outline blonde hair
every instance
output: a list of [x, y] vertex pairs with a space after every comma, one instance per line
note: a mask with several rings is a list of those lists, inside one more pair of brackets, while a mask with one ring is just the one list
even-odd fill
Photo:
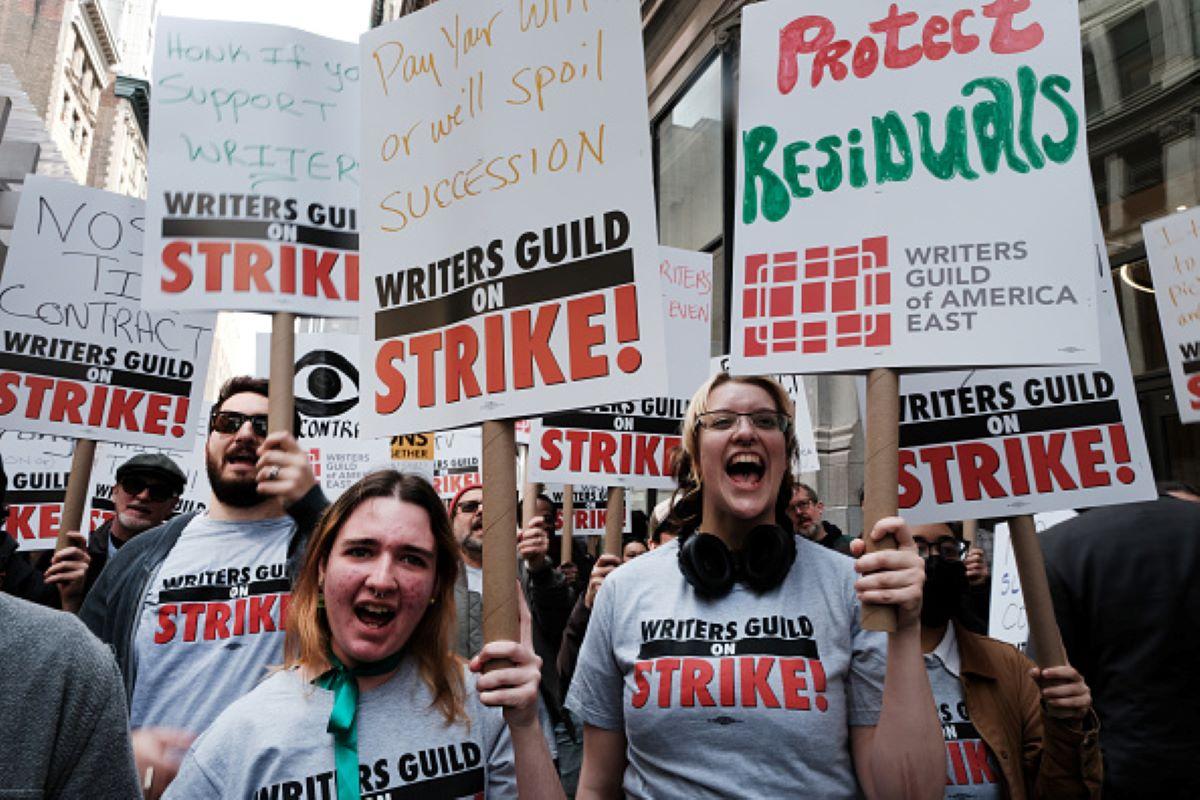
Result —
[[419, 674], [434, 696], [433, 706], [439, 707], [448, 725], [466, 719], [465, 692], [461, 661], [451, 650], [451, 638], [456, 622], [454, 591], [458, 574], [459, 554], [446, 511], [436, 492], [423, 477], [391, 470], [380, 470], [366, 476], [351, 487], [326, 509], [310, 539], [306, 557], [288, 609], [284, 650], [285, 668], [300, 667], [312, 678], [330, 669], [329, 653], [331, 632], [326, 614], [319, 604], [321, 570], [327, 563], [337, 538], [352, 513], [366, 501], [375, 498], [392, 498], [421, 507], [428, 515], [435, 544], [436, 581], [431, 605], [425, 611], [405, 646], [418, 665]]

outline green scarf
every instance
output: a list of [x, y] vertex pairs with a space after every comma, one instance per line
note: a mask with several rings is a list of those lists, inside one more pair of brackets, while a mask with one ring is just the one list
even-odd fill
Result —
[[332, 668], [314, 681], [317, 686], [330, 690], [334, 695], [333, 707], [326, 730], [334, 736], [337, 800], [360, 800], [358, 747], [357, 742], [357, 711], [359, 692], [357, 678], [382, 675], [395, 670], [405, 654], [403, 649], [389, 657], [353, 668], [347, 668], [331, 651], [327, 655]]

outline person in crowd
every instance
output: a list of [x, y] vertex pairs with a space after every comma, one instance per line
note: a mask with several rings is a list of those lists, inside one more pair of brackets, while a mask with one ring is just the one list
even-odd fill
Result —
[[[581, 538], [573, 537], [571, 560], [565, 563], [559, 563], [561, 556], [561, 530], [556, 523], [550, 537], [548, 556], [568, 584], [569, 594], [568, 606], [573, 605], [576, 598], [585, 588], [594, 560], [588, 552], [585, 541]], [[535, 507], [536, 516], [548, 520], [558, 520], [560, 507], [550, 496], [543, 492], [537, 495]]]
[[[364, 477], [334, 502], [314, 532], [288, 615], [284, 667], [224, 711], [189, 751], [167, 798], [199, 798], [411, 796], [415, 797], [560, 798], [564, 796], [538, 721], [538, 659], [529, 644], [529, 612], [522, 608], [522, 642], [492, 641], [471, 659], [468, 672], [451, 650], [455, 623], [454, 595], [461, 560], [446, 512], [433, 488], [422, 478], [384, 469]], [[493, 659], [507, 660], [506, 666], [484, 673], [484, 666]]]
[[796, 532], [811, 540], [845, 555], [850, 555], [850, 544], [852, 538], [843, 534], [837, 526], [823, 519], [824, 506], [813, 487], [797, 481], [793, 485], [793, 493], [788, 508], [788, 516]]
[[205, 456], [212, 497], [205, 513], [184, 515], [128, 541], [108, 563], [85, 600], [79, 616], [93, 632], [113, 648], [124, 677], [137, 760], [153, 798], [169, 782], [190, 736], [206, 728], [228, 704], [254, 687], [282, 656], [284, 618], [293, 579], [304, 555], [304, 543], [327, 502], [316, 482], [307, 456], [288, 431], [267, 431], [268, 385], [262, 378], [234, 377], [223, 386], [211, 411]]
[[[763, 797], [853, 797], [861, 791], [867, 798], [940, 797], [945, 783], [945, 752], [920, 649], [920, 608], [924, 569], [906, 525], [898, 517], [881, 520], [868, 535], [875, 541], [892, 534], [899, 546], [863, 555], [864, 542], [855, 542], [855, 561], [792, 533], [785, 512], [793, 494], [789, 469], [795, 450], [792, 404], [784, 388], [769, 378], [720, 375], [709, 378], [692, 399], [682, 425], [683, 446], [676, 473], [679, 497], [668, 518], [678, 539], [609, 572], [598, 590], [566, 703], [585, 726], [584, 762], [577, 798], [758, 796]], [[897, 629], [892, 634], [871, 633], [861, 628], [862, 602], [889, 606], [896, 611]]]
[[1169, 800], [1196, 796], [1195, 782], [1187, 778], [1200, 762], [1200, 734], [1194, 722], [1200, 711], [1200, 694], [1195, 687], [1195, 666], [1200, 660], [1200, 532], [1200, 504], [1168, 494], [1157, 500], [1091, 509], [1040, 534], [1051, 593], [1068, 660], [1079, 669], [1089, 685], [1100, 722], [1100, 744], [1104, 758], [1103, 796], [1107, 799], [1150, 798]]
[[945, 739], [947, 771], [945, 798], [988, 796], [1000, 798], [1099, 798], [1103, 771], [1090, 692], [1080, 673], [1069, 665], [1040, 669], [1012, 646], [972, 632], [960, 623], [966, 605], [969, 583], [963, 556], [966, 547], [947, 524], [915, 525], [912, 535], [927, 567], [921, 612], [921, 645]]
[[625, 543], [622, 549], [622, 564], [640, 556], [645, 554], [649, 551], [646, 545], [642, 540], [634, 539]]
[[130, 743], [126, 705], [119, 671], [111, 653], [74, 617], [0, 593], [0, 741], [4, 742], [3, 768], [0, 772], [0, 798], [137, 798], [141, 796]]
[[0, 591], [34, 603], [52, 608], [59, 608], [61, 603], [60, 593], [54, 584], [45, 582], [42, 572], [31, 563], [26, 553], [19, 551], [19, 544], [6, 530], [10, 512], [7, 500], [8, 479], [0, 460]]
[[653, 510], [648, 521], [648, 530], [649, 534], [648, 545], [649, 549], [652, 550], [675, 539], [675, 535], [668, 529], [667, 518], [673, 503], [673, 497], [658, 503]]
[[56, 552], [45, 575], [47, 582], [57, 582], [61, 596], [61, 608], [76, 612], [110, 557], [132, 537], [158, 526], [169, 517], [186, 485], [186, 477], [174, 460], [161, 453], [141, 453], [130, 458], [117, 469], [112, 493], [115, 515], [85, 538], [77, 531], [68, 533], [73, 545]]
[[587, 629], [596, 595], [608, 574], [622, 564], [622, 559], [610, 554], [604, 554], [599, 557], [592, 571], [586, 591], [577, 598], [564, 631], [561, 645], [556, 658], [556, 664], [560, 693], [560, 700], [565, 701], [576, 666], [581, 648]]

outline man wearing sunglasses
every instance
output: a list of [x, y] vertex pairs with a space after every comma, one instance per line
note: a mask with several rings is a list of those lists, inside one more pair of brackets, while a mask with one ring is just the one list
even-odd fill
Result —
[[80, 617], [97, 636], [112, 646], [125, 681], [135, 753], [148, 797], [157, 797], [172, 778], [191, 737], [203, 731], [227, 705], [255, 686], [265, 676], [268, 666], [282, 662], [285, 615], [293, 577], [298, 574], [308, 536], [327, 502], [316, 483], [308, 458], [289, 431], [267, 431], [268, 386], [265, 380], [239, 376], [225, 383], [211, 412], [205, 452], [211, 495], [206, 512], [182, 515], [127, 542], [111, 559], [84, 602]]

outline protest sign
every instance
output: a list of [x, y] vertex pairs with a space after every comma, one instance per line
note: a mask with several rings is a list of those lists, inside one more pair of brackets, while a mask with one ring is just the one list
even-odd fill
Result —
[[362, 307], [364, 394], [373, 400], [363, 431], [376, 436], [396, 427], [393, 416], [418, 429], [437, 429], [662, 394], [666, 386], [641, 27], [636, 5], [627, 3], [514, 4], [500, 0], [446, 0], [364, 34], [362, 40], [364, 301]]
[[[1000, 523], [995, 528], [992, 552], [991, 583], [991, 594], [989, 607], [988, 636], [1014, 645], [1024, 652], [1027, 648], [1029, 633], [1025, 609], [1025, 602], [1007, 523]], [[1053, 525], [1075, 516], [1075, 512], [1066, 510], [1037, 513], [1033, 518], [1036, 531], [1040, 533]]]
[[462, 490], [470, 486], [482, 486], [482, 437], [479, 427], [472, 427], [435, 433], [434, 458], [434, 486], [442, 500], [449, 502]]
[[0, 354], [0, 428], [188, 451], [192, 447], [211, 350], [214, 321], [212, 314], [182, 314], [172, 311], [152, 312], [141, 308], [144, 205], [141, 200], [32, 175], [26, 180], [0, 287], [0, 327], [3, 331], [3, 350]]
[[156, 37], [150, 108], [155, 128], [149, 151], [146, 307], [157, 308], [275, 311], [327, 316], [355, 316], [359, 297], [359, 270], [357, 249], [359, 73], [357, 45], [278, 26], [159, 17]]
[[1070, 507], [1089, 507], [1153, 499], [1157, 495], [1116, 302], [1098, 220], [1093, 261], [1101, 311], [1101, 349], [1099, 365], [1075, 368], [1051, 367], [963, 372], [904, 373], [901, 380], [899, 511], [909, 522], [915, 523], [1028, 514]]
[[433, 484], [435, 474], [435, 435], [431, 433], [395, 435], [389, 440], [391, 464], [391, 468], [420, 475]]
[[668, 386], [667, 396], [689, 400], [694, 393], [709, 377], [709, 362], [711, 357], [713, 261], [711, 254], [660, 246], [659, 270], [664, 308], [664, 336], [670, 347], [670, 356], [667, 360]]
[[148, 452], [158, 452], [169, 457], [180, 467], [186, 479], [183, 492], [171, 514], [202, 512], [207, 508], [210, 490], [205, 469], [206, 426], [202, 426], [191, 452], [166, 451], [138, 446], [107, 443], [101, 443], [97, 446], [92, 474], [92, 488], [90, 492], [86, 514], [89, 530], [94, 530], [115, 515], [113, 495], [117, 469], [135, 455]]
[[[580, 537], [584, 536], [603, 535], [606, 531], [608, 487], [603, 486], [580, 486], [572, 486], [572, 506], [573, 536]], [[563, 488], [545, 487], [544, 491], [556, 504], [558, 511], [555, 528], [556, 532], [561, 532], [564, 527], [564, 511], [565, 505]], [[624, 530], [632, 530], [632, 510], [627, 502], [624, 511]]]
[[54, 548], [60, 524], [63, 503], [71, 464], [73, 439], [24, 432], [0, 431], [0, 448], [8, 481], [6, 496], [8, 512], [3, 529], [17, 542], [19, 550], [49, 550]]
[[1171, 378], [1181, 422], [1190, 423], [1200, 420], [1200, 207], [1193, 208], [1145, 223], [1142, 228]]
[[[792, 374], [768, 374], [767, 377], [774, 379], [784, 387], [794, 404], [795, 427], [794, 431], [797, 447], [797, 460], [792, 466], [794, 473], [819, 472], [820, 465], [803, 376]], [[711, 361], [710, 368], [713, 373], [720, 371], [730, 372], [730, 355], [715, 356]]]
[[1097, 359], [1096, 314], [1088, 198], [1093, 193], [1087, 157], [1077, 4], [1007, 0], [985, 5], [954, 0], [893, 4], [774, 0], [743, 8], [732, 329], [734, 371], [739, 373], [848, 371], [884, 367], [1092, 363]]

